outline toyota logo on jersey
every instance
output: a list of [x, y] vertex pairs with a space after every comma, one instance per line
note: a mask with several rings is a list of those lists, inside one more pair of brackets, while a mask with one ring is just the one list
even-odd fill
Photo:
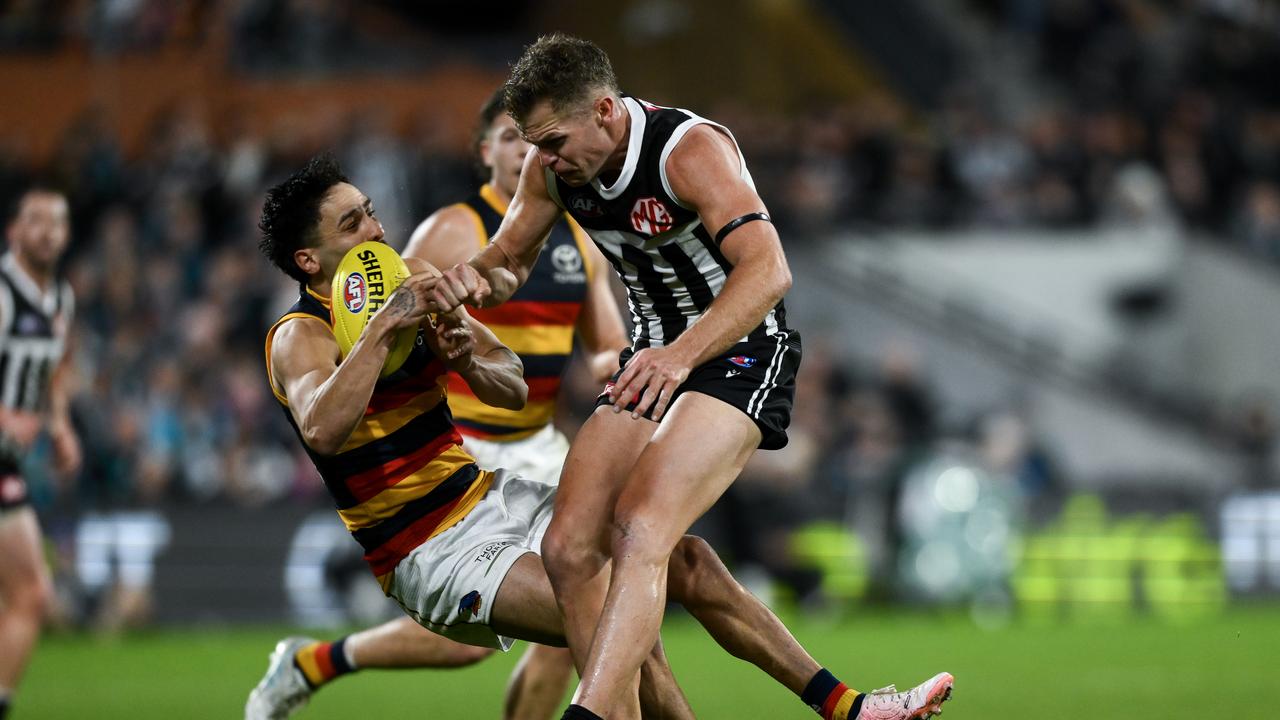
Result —
[[631, 220], [633, 227], [637, 232], [652, 236], [656, 235], [671, 229], [673, 225], [673, 219], [664, 204], [655, 197], [646, 197], [637, 200], [631, 211]]

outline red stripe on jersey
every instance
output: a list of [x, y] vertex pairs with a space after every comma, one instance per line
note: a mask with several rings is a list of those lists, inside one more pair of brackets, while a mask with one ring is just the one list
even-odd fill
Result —
[[560, 376], [546, 378], [526, 378], [526, 382], [528, 386], [528, 394], [527, 401], [532, 402], [550, 400], [554, 400], [557, 396], [561, 381]]
[[436, 528], [453, 510], [466, 495], [465, 493], [454, 500], [419, 518], [389, 540], [363, 556], [369, 564], [375, 576], [380, 576], [393, 571], [399, 562], [429, 537]]
[[482, 309], [467, 309], [473, 316], [485, 325], [529, 326], [534, 325], [575, 325], [582, 306], [581, 302], [549, 301], [509, 301], [495, 307]]
[[384, 390], [376, 388], [365, 411], [365, 416], [397, 408], [411, 401], [423, 393], [435, 389], [439, 378], [448, 370], [438, 358], [433, 360], [418, 374]]
[[409, 454], [395, 458], [381, 465], [347, 478], [345, 484], [358, 503], [362, 503], [374, 497], [383, 490], [394, 485], [423, 467], [453, 445], [462, 445], [462, 439], [455, 428], [451, 428], [449, 432], [442, 434]]

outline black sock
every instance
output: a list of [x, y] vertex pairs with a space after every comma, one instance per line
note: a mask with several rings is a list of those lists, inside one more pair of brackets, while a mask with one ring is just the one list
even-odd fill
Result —
[[561, 717], [561, 720], [602, 720], [604, 719], [585, 708], [576, 704], [570, 704]]
[[0, 698], [0, 720], [2, 720], [7, 716], [10, 705], [8, 697]]
[[840, 685], [840, 681], [827, 670], [823, 668], [809, 681], [801, 695], [801, 700], [816, 712], [821, 714], [824, 704], [833, 691]]

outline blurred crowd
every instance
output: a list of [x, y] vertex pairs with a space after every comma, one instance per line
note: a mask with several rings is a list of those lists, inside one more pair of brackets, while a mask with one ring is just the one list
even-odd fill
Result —
[[[983, 22], [991, 44], [1008, 49], [1015, 72], [986, 78], [962, 70], [937, 107], [908, 109], [888, 93], [848, 102], [817, 98], [807, 107], [780, 114], [721, 100], [695, 109], [732, 127], [747, 149], [755, 175], [776, 214], [798, 231], [862, 224], [869, 227], [972, 228], [1066, 227], [1139, 224], [1207, 231], [1267, 257], [1280, 258], [1280, 93], [1269, 74], [1280, 62], [1280, 19], [1271, 3], [1212, 0], [965, 0], [959, 5]], [[461, 52], [443, 30], [462, 22], [440, 4], [373, 3], [360, 7], [337, 0], [243, 0], [239, 2], [127, 0], [14, 2], [0, 12], [0, 48], [13, 52], [82, 46], [89, 53], [144, 53], [159, 47], [196, 47], [222, 28], [231, 42], [230, 61], [240, 68], [314, 72], [397, 66], [399, 55], [424, 64]], [[511, 44], [508, 29], [528, 12], [507, 12], [486, 42], [470, 27], [467, 46], [501, 67]]]
[[726, 108], [719, 115], [749, 143], [763, 141], [751, 159], [757, 176], [774, 187], [764, 195], [783, 207], [792, 222], [818, 229], [844, 223], [913, 228], [1149, 227], [1203, 231], [1271, 259], [1280, 259], [1280, 93], [1271, 74], [1280, 63], [1280, 20], [1269, 3], [1129, 0], [973, 0], [968, 4], [984, 18], [993, 42], [1026, 61], [1007, 77], [961, 78], [944, 93], [940, 108], [909, 112], [887, 97], [815, 108], [792, 119], [762, 117], [745, 109]]

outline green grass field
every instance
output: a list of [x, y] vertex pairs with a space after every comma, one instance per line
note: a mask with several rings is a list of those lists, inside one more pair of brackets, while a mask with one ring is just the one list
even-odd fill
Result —
[[[1271, 718], [1280, 713], [1272, 692], [1280, 665], [1280, 606], [1235, 608], [1220, 618], [1178, 627], [1143, 619], [1110, 626], [1011, 627], [982, 631], [963, 618], [898, 614], [828, 624], [798, 619], [789, 624], [811, 652], [843, 679], [863, 690], [894, 682], [907, 687], [944, 668], [957, 676], [956, 693], [944, 716], [947, 720], [1025, 718], [1079, 720], [1170, 718]], [[246, 694], [259, 678], [280, 629], [160, 630], [107, 639], [76, 635], [46, 636], [26, 676], [12, 720], [91, 718], [102, 720], [239, 718]], [[505, 679], [518, 654], [518, 650], [459, 671], [366, 672], [326, 687], [298, 717], [308, 720], [363, 718], [498, 718]], [[757, 670], [725, 655], [685, 617], [669, 620], [664, 635], [671, 663], [700, 718], [810, 718], [813, 714]]]

